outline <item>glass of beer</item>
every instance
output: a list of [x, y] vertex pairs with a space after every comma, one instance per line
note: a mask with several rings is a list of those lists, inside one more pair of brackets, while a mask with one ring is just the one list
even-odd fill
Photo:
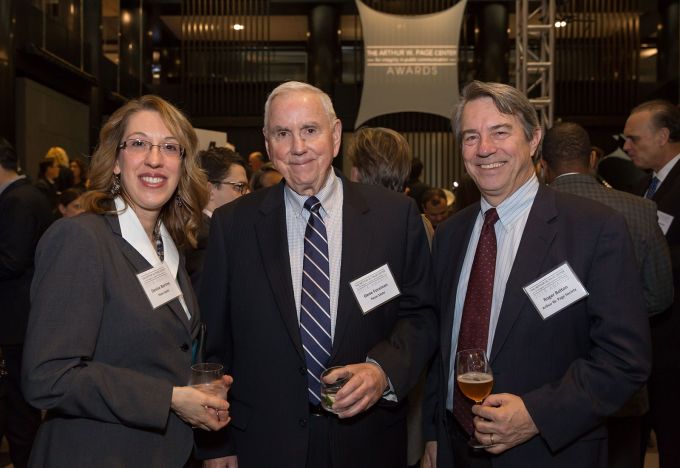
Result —
[[[472, 400], [477, 404], [481, 404], [484, 400], [491, 392], [493, 385], [493, 375], [485, 351], [481, 349], [470, 349], [459, 351], [456, 356], [456, 377], [459, 389], [466, 397]], [[482, 443], [473, 435], [468, 444], [474, 448], [486, 448], [491, 446]]]

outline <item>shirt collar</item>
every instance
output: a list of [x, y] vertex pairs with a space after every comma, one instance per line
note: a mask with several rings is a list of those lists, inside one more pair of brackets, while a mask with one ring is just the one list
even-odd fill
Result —
[[[156, 251], [155, 247], [148, 238], [139, 219], [133, 209], [127, 209], [129, 208], [121, 197], [119, 196], [114, 199], [118, 217], [122, 237], [141, 255], [154, 267], [161, 263]], [[160, 231], [164, 247], [164, 260], [170, 269], [174, 277], [176, 277], [179, 264], [179, 253], [172, 238], [163, 223], [161, 221]]]
[[[338, 208], [337, 204], [338, 200], [337, 194], [341, 187], [341, 183], [334, 170], [330, 168], [328, 175], [320, 191], [315, 195], [322, 205], [321, 210], [327, 215], [332, 215], [334, 211]], [[310, 197], [307, 195], [300, 195], [287, 185], [284, 188], [285, 197], [296, 214], [302, 215], [304, 210], [304, 203]]]
[[678, 154], [665, 165], [659, 172], [655, 172], [654, 174], [661, 183], [665, 179], [680, 159], [680, 154]]
[[[496, 207], [497, 212], [499, 217], [499, 221], [503, 227], [507, 229], [517, 220], [521, 217], [523, 212], [531, 205], [538, 191], [539, 181], [534, 173], [527, 182], [526, 182]], [[482, 196], [481, 201], [481, 209], [483, 215], [489, 209], [493, 207]]]

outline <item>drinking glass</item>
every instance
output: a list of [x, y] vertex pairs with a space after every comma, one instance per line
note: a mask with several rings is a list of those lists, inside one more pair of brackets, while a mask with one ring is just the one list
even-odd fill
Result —
[[332, 407], [335, 401], [337, 392], [349, 381], [353, 374], [349, 373], [347, 376], [341, 377], [332, 383], [324, 383], [324, 377], [334, 370], [342, 368], [344, 366], [336, 366], [328, 368], [321, 373], [321, 404], [324, 409], [330, 412], [337, 414], [337, 412]]
[[224, 374], [222, 364], [214, 363], [198, 363], [191, 366], [191, 376], [189, 381], [189, 385], [205, 393], [224, 399], [226, 399], [228, 389], [222, 378]]
[[[470, 349], [457, 352], [456, 360], [456, 378], [459, 388], [463, 395], [472, 400], [477, 404], [481, 404], [484, 400], [491, 392], [493, 385], [493, 375], [485, 351], [481, 349]], [[493, 446], [489, 444], [484, 444], [477, 440], [474, 433], [469, 441], [469, 445], [474, 448], [487, 448]]]

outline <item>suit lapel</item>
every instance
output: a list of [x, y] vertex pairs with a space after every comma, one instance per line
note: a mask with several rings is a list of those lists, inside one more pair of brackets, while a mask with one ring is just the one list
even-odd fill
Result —
[[448, 358], [452, 352], [451, 346], [457, 288], [469, 241], [480, 207], [480, 203], [475, 203], [473, 206], [460, 214], [460, 225], [465, 226], [455, 232], [451, 240], [447, 242], [448, 251], [435, 253], [439, 256], [443, 254], [446, 258], [440, 258], [437, 262], [443, 262], [441, 277], [444, 281], [438, 287], [439, 299], [438, 303], [442, 305], [441, 314], [441, 342], [442, 356], [444, 360], [448, 379]]
[[299, 324], [292, 287], [286, 225], [286, 212], [284, 198], [284, 186], [282, 182], [269, 192], [260, 207], [262, 217], [255, 225], [257, 240], [266, 274], [284, 323], [292, 341], [300, 356], [304, 359], [304, 353], [302, 347], [299, 328]]
[[661, 184], [656, 192], [652, 198], [652, 200], [658, 203], [668, 194], [676, 184], [676, 179], [680, 179], [680, 161], [678, 161], [670, 172]]
[[366, 228], [367, 223], [362, 221], [369, 212], [369, 208], [364, 198], [355, 190], [352, 183], [341, 177], [343, 188], [342, 249], [341, 260], [341, 268], [335, 330], [332, 350], [329, 362], [333, 362], [338, 352], [349, 324], [355, 311], [359, 310], [354, 296], [349, 285], [351, 281], [368, 272], [365, 260], [368, 256], [373, 235]]
[[494, 336], [490, 359], [492, 363], [500, 351], [517, 318], [529, 301], [522, 288], [545, 272], [541, 270], [545, 259], [557, 231], [551, 222], [557, 215], [554, 192], [542, 185], [541, 185], [533, 203], [508, 280]]
[[[107, 221], [115, 237], [121, 251], [136, 272], [141, 273], [148, 270], [152, 267], [146, 259], [131, 245], [123, 238], [117, 216], [113, 215], [105, 215], [104, 217]], [[160, 307], [167, 306], [182, 324], [189, 334], [191, 332], [191, 323], [187, 318], [186, 314], [178, 298], [176, 298]], [[191, 287], [182, 276], [183, 268], [178, 269], [178, 280], [181, 291], [186, 291], [186, 287]], [[192, 321], [196, 315], [194, 310], [192, 312], [192, 307], [187, 301], [187, 306], [192, 316]], [[141, 294], [146, 297], [146, 294], [140, 286]]]

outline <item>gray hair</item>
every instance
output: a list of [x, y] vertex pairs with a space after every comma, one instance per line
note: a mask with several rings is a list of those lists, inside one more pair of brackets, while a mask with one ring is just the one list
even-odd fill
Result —
[[295, 81], [288, 81], [275, 88], [269, 95], [265, 103], [264, 110], [264, 131], [266, 132], [270, 114], [270, 108], [271, 104], [275, 98], [281, 95], [297, 92], [305, 92], [315, 94], [319, 97], [321, 103], [329, 119], [331, 125], [337, 119], [330, 96], [318, 88], [306, 83]]
[[659, 99], [645, 102], [632, 109], [631, 114], [646, 111], [651, 112], [651, 125], [655, 130], [659, 130], [663, 128], [668, 128], [669, 132], [669, 142], [680, 142], [680, 108], [668, 101]]
[[471, 101], [478, 99], [487, 97], [491, 98], [498, 111], [504, 114], [514, 115], [519, 119], [522, 124], [525, 136], [527, 141], [531, 141], [534, 135], [534, 131], [541, 126], [536, 111], [525, 95], [515, 88], [505, 84], [490, 82], [473, 81], [463, 88], [461, 99], [452, 118], [452, 127], [457, 141], [462, 143], [462, 132], [461, 125], [462, 115], [465, 105]]

